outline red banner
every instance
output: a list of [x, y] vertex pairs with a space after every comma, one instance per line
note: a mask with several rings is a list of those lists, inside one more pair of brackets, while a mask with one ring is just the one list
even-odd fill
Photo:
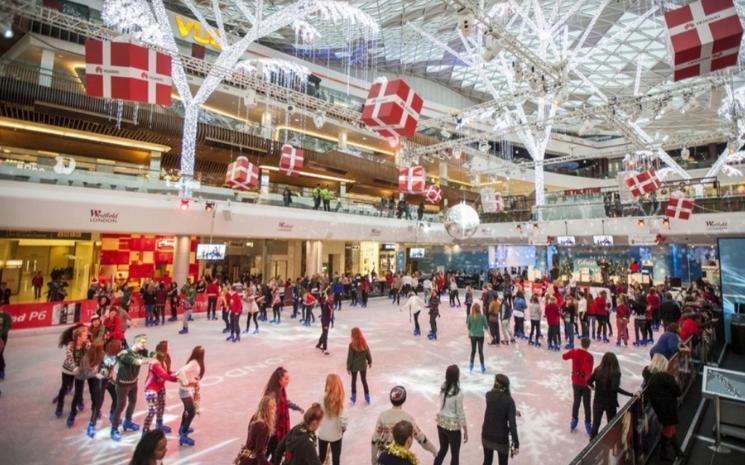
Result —
[[[3, 310], [11, 315], [14, 330], [46, 327], [71, 324], [80, 322], [89, 323], [91, 316], [95, 314], [98, 304], [96, 300], [72, 300], [74, 301], [12, 304], [3, 306]], [[129, 306], [129, 314], [134, 318], [144, 318], [145, 310], [138, 295], [134, 294]], [[203, 294], [197, 294], [193, 312], [198, 313], [207, 311], [207, 295]], [[167, 303], [166, 314], [170, 316], [170, 304]], [[178, 314], [182, 314], [184, 309], [178, 308]], [[116, 300], [113, 304], [119, 304]]]

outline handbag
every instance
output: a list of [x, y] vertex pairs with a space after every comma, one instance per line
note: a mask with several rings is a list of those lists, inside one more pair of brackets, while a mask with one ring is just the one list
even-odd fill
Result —
[[243, 446], [238, 453], [236, 457], [233, 462], [233, 465], [247, 465], [251, 462], [248, 461], [255, 458], [254, 453], [248, 448], [245, 446]]

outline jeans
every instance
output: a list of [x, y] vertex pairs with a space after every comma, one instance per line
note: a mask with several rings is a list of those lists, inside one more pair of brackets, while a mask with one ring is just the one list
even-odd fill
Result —
[[[490, 449], [484, 448], [484, 458], [483, 465], [492, 465], [493, 461], [494, 450]], [[498, 465], [508, 465], [509, 455], [507, 452], [501, 452], [497, 451], [498, 459]]]
[[514, 317], [514, 335], [520, 337], [524, 337], [524, 317]]
[[155, 305], [153, 304], [147, 304], [145, 305], [146, 315], [146, 323], [149, 324], [153, 323], [157, 323], [157, 317], [155, 313]]
[[273, 312], [273, 321], [275, 321], [279, 323], [281, 319], [281, 304], [276, 304], [272, 306]]
[[654, 342], [653, 331], [653, 320], [646, 319], [645, 322], [644, 329], [643, 333], [646, 339], [650, 342]]
[[232, 323], [231, 322], [230, 312], [227, 309], [223, 308], [222, 311], [222, 320], [224, 321], [225, 325], [225, 331], [230, 331]]
[[[640, 343], [645, 337], [645, 328], [646, 320], [640, 319], [634, 319], [635, 339], [635, 343]], [[639, 336], [641, 332], [641, 337]]]
[[437, 318], [436, 314], [430, 314], [429, 321], [431, 330], [429, 331], [433, 334], [437, 334], [437, 324], [436, 320]]
[[258, 317], [258, 313], [248, 313], [247, 316], [247, 322], [246, 331], [247, 333], [250, 329], [251, 325], [252, 318], [255, 325], [255, 327], [258, 331], [259, 326], [258, 325], [257, 319]]
[[504, 334], [506, 343], [513, 342], [514, 342], [514, 336], [512, 333], [510, 326], [510, 320], [508, 319], [503, 319], [502, 322], [502, 327]]
[[368, 385], [366, 378], [366, 370], [362, 370], [358, 372], [356, 371], [352, 371], [351, 376], [352, 376], [351, 391], [354, 396], [356, 393], [356, 387], [357, 373], [359, 373], [365, 395], [369, 394], [369, 390]]
[[322, 333], [320, 337], [316, 346], [317, 347], [325, 352], [327, 349], [328, 333], [329, 329], [327, 325], [322, 328]]
[[473, 364], [474, 362], [475, 353], [478, 347], [479, 358], [482, 366], [484, 363], [484, 357], [483, 350], [484, 336], [480, 337], [470, 336], [471, 346], [470, 363]]
[[537, 343], [542, 336], [541, 331], [540, 320], [530, 320], [531, 327], [530, 331], [529, 340], [532, 341], [534, 332], [535, 332], [536, 338]]
[[588, 322], [587, 320], [588, 327], [590, 330], [590, 334], [592, 339], [596, 339], [596, 323], [597, 319], [595, 315], [588, 315], [587, 318]]
[[207, 305], [207, 315], [208, 319], [212, 318], [216, 318], [216, 316], [217, 296], [208, 296]]
[[41, 297], [41, 293], [42, 287], [40, 286], [34, 286], [34, 299], [38, 299]]
[[124, 384], [125, 383], [116, 383], [117, 404], [112, 421], [112, 429], [117, 429], [121, 421], [121, 415], [126, 405], [125, 421], [131, 421], [136, 405], [138, 389], [137, 388], [137, 382]]
[[571, 346], [574, 344], [574, 326], [573, 321], [564, 321], [564, 333], [567, 344]]
[[342, 302], [341, 295], [340, 293], [336, 293], [335, 295], [334, 293], [334, 310], [341, 310], [342, 308]]
[[332, 465], [340, 465], [340, 459], [342, 447], [342, 439], [332, 442], [325, 441], [319, 439], [319, 457], [322, 463], [324, 463], [326, 458], [328, 449], [330, 444], [331, 455], [332, 461]]
[[418, 319], [421, 312], [422, 311], [418, 311], [413, 314], [414, 318], [415, 328], [418, 334], [420, 332], [420, 328], [419, 321]]
[[499, 344], [500, 342], [500, 337], [499, 322], [490, 320], [488, 322], [489, 330], [492, 336], [491, 344]]
[[233, 337], [239, 337], [240, 333], [240, 325], [239, 321], [240, 317], [240, 314], [236, 314], [231, 312], [229, 317], [230, 319], [229, 330], [230, 328], [230, 335]]
[[191, 306], [187, 304], [187, 305], [184, 310], [183, 319], [183, 329], [189, 330], [188, 329], [188, 322], [191, 317], [192, 311], [192, 310]]
[[310, 322], [312, 317], [312, 321], [315, 322], [315, 317], [312, 310], [313, 306], [309, 305], [305, 305], [304, 307], [304, 311], [303, 320], [304, 320], [306, 324]]
[[549, 346], [561, 346], [560, 329], [560, 325], [549, 325], [548, 332], [548, 342]]
[[580, 400], [582, 402], [584, 410], [584, 418], [586, 423], [591, 422], [590, 401], [591, 394], [589, 387], [583, 386], [573, 385], [573, 394], [572, 417], [573, 418], [578, 420]]
[[157, 324], [159, 317], [163, 324], [165, 323], [165, 304], [156, 304], [155, 309], [155, 321]]
[[434, 465], [441, 465], [444, 461], [444, 459], [448, 451], [448, 448], [451, 448], [451, 456], [450, 465], [459, 465], [459, 454], [461, 443], [461, 430], [452, 431], [443, 429], [442, 427], [438, 426], [437, 428], [440, 447], [434, 461]]

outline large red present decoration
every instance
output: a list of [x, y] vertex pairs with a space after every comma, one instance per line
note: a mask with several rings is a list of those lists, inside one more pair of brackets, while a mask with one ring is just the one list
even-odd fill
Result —
[[421, 166], [414, 166], [412, 167], [403, 167], [399, 169], [399, 191], [412, 194], [422, 194], [425, 189], [426, 177], [424, 168]]
[[86, 94], [90, 96], [133, 101], [170, 106], [172, 85], [170, 56], [131, 42], [126, 37], [124, 40], [102, 41], [91, 39], [86, 40], [85, 48], [86, 64]]
[[373, 83], [362, 111], [361, 121], [384, 137], [397, 139], [403, 137], [411, 137], [416, 133], [416, 129], [423, 104], [422, 98], [417, 94], [401, 79], [389, 81], [385, 78], [380, 78]]
[[225, 183], [235, 190], [249, 190], [254, 188], [257, 186], [259, 177], [259, 170], [257, 166], [249, 162], [248, 158], [239, 155], [236, 160], [228, 165]]
[[625, 185], [629, 188], [633, 197], [637, 198], [645, 194], [655, 192], [660, 186], [660, 182], [653, 168], [648, 170], [628, 178], [624, 181]]
[[302, 149], [296, 148], [288, 144], [284, 144], [281, 149], [281, 155], [279, 167], [281, 172], [287, 175], [293, 176], [294, 175], [298, 175], [304, 164], [304, 152]]
[[736, 65], [743, 29], [732, 0], [699, 0], [680, 8], [666, 12], [665, 17], [669, 40], [673, 52], [674, 80], [676, 81], [696, 76], [700, 76], [713, 71]]
[[693, 201], [682, 197], [672, 197], [668, 200], [665, 215], [670, 218], [685, 220], [689, 219], [693, 211], [694, 203]]
[[443, 195], [442, 188], [438, 185], [434, 184], [426, 187], [424, 194], [425, 201], [432, 204], [438, 204], [442, 201]]

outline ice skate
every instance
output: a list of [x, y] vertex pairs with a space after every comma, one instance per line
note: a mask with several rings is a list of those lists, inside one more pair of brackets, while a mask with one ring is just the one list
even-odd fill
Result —
[[575, 431], [578, 424], [578, 419], [576, 418], [572, 418], [570, 421], [570, 432], [574, 432]]
[[123, 423], [122, 422], [122, 427], [125, 432], [129, 430], [135, 432], [140, 430], [140, 426], [138, 424], [134, 423], [130, 420], [125, 419]]
[[185, 434], [181, 434], [179, 437], [179, 445], [182, 446], [186, 445], [187, 446], [194, 446], [195, 444], [194, 440], [190, 438]]

